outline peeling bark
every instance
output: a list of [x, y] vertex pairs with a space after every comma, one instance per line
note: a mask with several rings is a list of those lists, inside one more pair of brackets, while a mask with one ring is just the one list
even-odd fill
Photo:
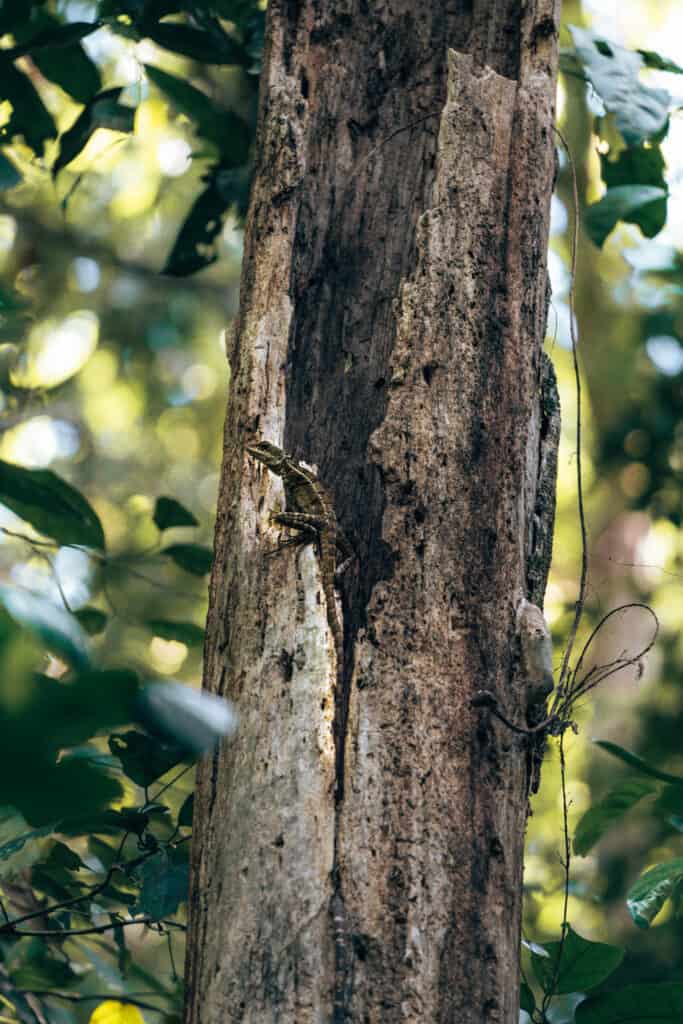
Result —
[[[551, 378], [540, 357], [548, 302], [545, 257], [554, 162], [552, 129], [559, 5], [551, 0], [480, 4], [476, 15], [466, 3], [336, 3], [272, 1], [269, 7], [257, 168], [247, 229], [240, 311], [229, 353], [232, 372], [206, 649], [205, 686], [237, 701], [242, 719], [238, 738], [200, 770], [193, 850], [187, 1023], [429, 1021], [516, 1024], [523, 837], [529, 785], [526, 742], [469, 705], [477, 689], [493, 691], [509, 719], [525, 723], [526, 705], [515, 626], [519, 600], [542, 601], [552, 536], [556, 423]], [[340, 683], [313, 547], [267, 554], [279, 540], [267, 517], [284, 502], [280, 480], [244, 460], [243, 443], [253, 432], [317, 466], [359, 559], [340, 596], [346, 635]]]

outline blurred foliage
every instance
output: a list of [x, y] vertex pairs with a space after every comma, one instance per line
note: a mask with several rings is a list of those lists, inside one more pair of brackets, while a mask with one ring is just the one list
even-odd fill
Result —
[[[5, 0], [0, 9], [0, 639], [0, 895], [0, 998], [3, 1020], [122, 1024], [180, 1020], [184, 917], [192, 804], [192, 761], [235, 725], [229, 708], [171, 680], [198, 682], [227, 377], [219, 333], [234, 312], [251, 165], [265, 4], [251, 0], [46, 0], [30, 3]], [[642, 1], [643, 18], [627, 45], [584, 17], [577, 0], [566, 0], [560, 93], [561, 126], [575, 160], [583, 229], [578, 251], [576, 302], [584, 382], [590, 405], [584, 420], [590, 555], [589, 597], [580, 644], [615, 605], [645, 601], [658, 613], [661, 635], [645, 666], [605, 683], [578, 712], [581, 734], [567, 733], [569, 820], [573, 838], [568, 913], [564, 919], [559, 767], [552, 738], [529, 830], [527, 856], [523, 1010], [536, 1021], [617, 1022], [627, 1011], [671, 1022], [683, 1019], [683, 928], [677, 910], [683, 883], [683, 760], [679, 739], [683, 722], [683, 544], [680, 539], [683, 381], [683, 257], [675, 223], [676, 135], [680, 62], [651, 31], [655, 5]], [[579, 563], [568, 307], [572, 187], [567, 155], [561, 152], [550, 261], [554, 293], [549, 343], [562, 388], [563, 430], [554, 567], [545, 605], [561, 653], [573, 614]], [[588, 664], [607, 664], [647, 645], [648, 623], [634, 609], [612, 617], [590, 648]], [[656, 6], [661, 25], [674, 14], [667, 1]], [[600, 747], [585, 739], [590, 719]]]
[[[683, 397], [683, 321], [681, 317], [681, 223], [676, 218], [676, 184], [680, 175], [680, 108], [683, 104], [680, 61], [668, 59], [667, 19], [676, 23], [675, 5], [639, 3], [628, 46], [600, 27], [610, 20], [596, 4], [586, 4], [594, 14], [590, 25], [578, 2], [565, 3], [560, 101], [561, 127], [575, 162], [581, 218], [576, 277], [576, 309], [584, 393], [584, 472], [587, 484], [589, 579], [586, 611], [577, 649], [613, 607], [631, 602], [649, 603], [660, 619], [659, 637], [648, 657], [591, 692], [577, 713], [579, 736], [566, 732], [568, 820], [571, 840], [568, 901], [565, 927], [561, 782], [556, 742], [551, 740], [527, 838], [525, 934], [533, 938], [523, 953], [522, 1007], [534, 1021], [575, 1022], [682, 1020], [683, 994], [682, 919], [678, 911], [681, 884], [683, 764], [679, 739], [683, 725], [683, 584], [681, 535], [680, 428]], [[559, 661], [574, 612], [580, 551], [576, 511], [576, 401], [571, 374], [568, 308], [571, 223], [573, 212], [571, 169], [564, 152], [554, 205], [550, 261], [553, 290], [549, 345], [560, 379], [563, 417], [555, 556], [546, 601]], [[602, 666], [648, 646], [649, 617], [631, 609], [610, 618], [591, 646], [585, 667]], [[603, 944], [620, 952], [603, 978], [564, 982], [573, 965], [600, 963]], [[560, 969], [553, 961], [561, 934], [565, 935]], [[657, 30], [663, 53], [650, 46]], [[583, 953], [575, 938], [592, 943]]]
[[[0, 12], [0, 511], [0, 999], [3, 1020], [123, 1024], [180, 1018], [194, 760], [236, 725], [229, 705], [172, 680], [198, 683], [226, 384], [221, 332], [234, 310], [241, 251], [240, 220], [246, 208], [264, 16], [261, 4], [236, 0], [186, 4], [84, 2], [3, 3]], [[202, 269], [202, 280], [181, 280]]]

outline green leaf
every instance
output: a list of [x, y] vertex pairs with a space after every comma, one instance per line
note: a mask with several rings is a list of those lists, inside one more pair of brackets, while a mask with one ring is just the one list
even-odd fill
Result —
[[659, 145], [651, 144], [647, 146], [635, 146], [627, 148], [621, 151], [616, 160], [610, 160], [609, 155], [601, 154], [600, 157], [602, 178], [608, 189], [624, 185], [638, 184], [643, 185], [650, 185], [666, 189], [665, 168], [665, 162]]
[[153, 518], [156, 525], [160, 531], [174, 527], [197, 526], [198, 521], [193, 514], [177, 501], [172, 498], [162, 496], [157, 499]]
[[660, 984], [640, 984], [627, 986], [619, 990], [594, 996], [579, 1004], [575, 1012], [575, 1024], [679, 1024], [683, 1019], [683, 983], [672, 982]]
[[627, 894], [627, 907], [634, 922], [639, 928], [648, 928], [662, 907], [664, 903], [672, 894], [675, 888], [683, 878], [683, 858], [679, 858], [658, 865], [644, 873], [629, 890]]
[[9, 53], [13, 58], [25, 54], [30, 54], [33, 61], [45, 78], [57, 84], [78, 102], [86, 103], [101, 89], [101, 81], [98, 69], [79, 44], [82, 39], [91, 34], [100, 27], [99, 23], [74, 22], [63, 24], [45, 10], [39, 11], [35, 9], [30, 24], [15, 33], [16, 46]]
[[[621, 151], [617, 159], [611, 162], [607, 155], [600, 155], [602, 177], [608, 189], [607, 195], [615, 195], [615, 190], [623, 186], [653, 186], [667, 192], [664, 158], [658, 145], [650, 144], [647, 148], [643, 146], [630, 147]], [[652, 237], [662, 230], [666, 222], [667, 210], [667, 199], [661, 199], [655, 202], [638, 205], [629, 213], [625, 212], [619, 219], [639, 225], [645, 237]]]
[[139, 785], [146, 788], [153, 782], [187, 757], [187, 751], [179, 746], [164, 743], [154, 737], [132, 730], [123, 734], [113, 733], [109, 738], [109, 746], [112, 753], [120, 759], [125, 774]]
[[[17, 38], [21, 40], [18, 45], [7, 51], [7, 55], [14, 59], [29, 54], [33, 59], [40, 50], [67, 50], [69, 54], [75, 44], [101, 27], [99, 23], [75, 22], [63, 24], [45, 12], [40, 12], [37, 24], [45, 27], [37, 32], [32, 32], [28, 37], [25, 31], [17, 34]], [[35, 20], [32, 27], [35, 27]]]
[[602, 100], [606, 109], [615, 114], [616, 125], [628, 146], [656, 136], [666, 125], [671, 97], [666, 90], [651, 88], [640, 81], [639, 74], [645, 62], [640, 53], [628, 50], [593, 34], [585, 29], [569, 25], [569, 30], [572, 36], [576, 52], [584, 67], [587, 77]]
[[178, 544], [162, 549], [161, 554], [167, 555], [181, 568], [195, 575], [202, 576], [210, 572], [213, 559], [213, 552], [208, 547], [192, 544]]
[[677, 786], [683, 786], [683, 777], [677, 776], [663, 772], [655, 768], [633, 753], [609, 741], [604, 741], [596, 740], [596, 745], [623, 761], [643, 774]]
[[654, 69], [679, 74], [683, 74], [683, 67], [653, 51], [638, 49], [636, 52], [642, 56], [645, 66]]
[[601, 801], [589, 809], [581, 818], [576, 827], [574, 838], [574, 852], [580, 856], [585, 856], [613, 824], [644, 797], [656, 791], [657, 787], [653, 783], [639, 779], [627, 779], [614, 789]]
[[666, 220], [666, 206], [667, 192], [663, 188], [640, 185], [624, 185], [609, 189], [599, 201], [587, 207], [584, 213], [584, 222], [588, 235], [596, 246], [601, 247], [608, 236], [619, 221], [637, 224], [646, 237], [654, 237], [661, 229]]
[[151, 39], [161, 47], [203, 63], [223, 65], [244, 65], [250, 63], [250, 58], [241, 46], [224, 33], [212, 33], [180, 24], [163, 22], [147, 22], [139, 29], [143, 35]]
[[178, 827], [191, 827], [193, 819], [194, 797], [194, 793], [190, 793], [184, 801], [180, 809], [178, 817]]
[[[24, 683], [19, 701], [12, 679], [0, 677], [0, 713], [7, 726], [7, 733], [0, 748], [0, 765], [15, 758], [32, 759], [34, 747], [45, 757], [53, 760], [61, 749], [80, 745], [98, 731], [120, 726], [133, 719], [138, 691], [138, 677], [128, 669], [81, 672], [74, 680], [56, 680], [50, 677], [37, 675]], [[85, 767], [92, 767], [92, 758], [85, 759], [76, 757], [70, 767], [76, 768], [79, 761]], [[65, 756], [61, 763], [66, 764], [68, 760]], [[51, 727], [47, 733], [45, 723]]]
[[100, 520], [90, 505], [80, 493], [50, 470], [32, 469], [0, 461], [0, 501], [21, 518], [29, 522], [38, 532], [55, 540], [61, 544], [77, 544], [103, 551], [105, 547], [105, 538]]
[[557, 995], [590, 989], [600, 984], [618, 967], [624, 956], [623, 948], [585, 940], [568, 925], [563, 944], [559, 942], [545, 943], [544, 948], [550, 956], [544, 957], [533, 954], [531, 958], [535, 976], [545, 992], [552, 992]]
[[28, 77], [16, 69], [12, 61], [0, 53], [0, 99], [9, 101], [13, 108], [10, 120], [4, 129], [5, 139], [21, 135], [38, 156], [44, 156], [44, 145], [46, 140], [57, 136], [57, 128], [54, 121]]
[[80, 762], [62, 762], [53, 765], [45, 758], [35, 755], [31, 758], [28, 753], [24, 758], [15, 760], [11, 767], [15, 771], [15, 776], [8, 776], [6, 763], [2, 762], [2, 772], [0, 776], [0, 799], [11, 799], [31, 825], [39, 826], [70, 815], [89, 814], [102, 809], [115, 800], [120, 799], [122, 791], [118, 782], [96, 767]]
[[127, 133], [132, 132], [134, 125], [135, 109], [121, 105], [117, 101], [124, 87], [115, 87], [99, 93], [88, 102], [71, 127], [61, 136], [59, 151], [52, 169], [53, 178], [81, 152], [97, 129], [102, 128]]
[[0, 585], [0, 601], [15, 622], [28, 628], [38, 635], [47, 648], [67, 662], [80, 669], [88, 669], [89, 659], [86, 636], [71, 614], [45, 597], [9, 585]]
[[222, 228], [223, 220], [229, 208], [246, 203], [245, 196], [248, 189], [249, 170], [241, 167], [237, 172], [216, 166], [202, 179], [207, 182], [207, 187], [195, 201], [177, 236], [163, 272], [173, 276], [187, 276], [213, 263], [216, 258], [215, 241]]
[[172, 915], [176, 912], [180, 903], [187, 900], [188, 886], [188, 861], [175, 861], [163, 849], [144, 862], [139, 873], [142, 886], [136, 910], [147, 915], [156, 921]]
[[533, 993], [530, 987], [522, 980], [520, 987], [520, 1009], [525, 1011], [530, 1015], [534, 1014], [535, 1006], [535, 1001]]
[[83, 673], [72, 680], [57, 680], [44, 676], [31, 677], [23, 682], [20, 696], [10, 673], [0, 676], [0, 715], [4, 723], [3, 742], [0, 746], [0, 802], [11, 803], [20, 810], [29, 824], [37, 826], [63, 819], [73, 819], [98, 812], [121, 795], [121, 787], [108, 770], [91, 758], [63, 756], [56, 764], [60, 750], [79, 745], [99, 729], [110, 729], [132, 719], [138, 683], [135, 673], [119, 670]]
[[96, 635], [100, 634], [105, 630], [108, 620], [108, 615], [99, 609], [87, 606], [77, 610], [74, 614], [77, 620], [86, 632], [90, 635]]
[[79, 44], [55, 52], [43, 50], [32, 58], [44, 77], [58, 85], [78, 103], [87, 103], [101, 88], [101, 80], [98, 68], [88, 56]]
[[250, 144], [250, 133], [247, 124], [235, 113], [217, 106], [207, 95], [185, 81], [150, 65], [145, 65], [146, 72], [151, 81], [158, 87], [179, 110], [189, 118], [198, 135], [215, 145], [221, 154], [230, 157], [236, 166], [245, 163], [248, 157]]
[[201, 646], [204, 641], [204, 630], [195, 624], [187, 622], [176, 622], [165, 620], [147, 620], [145, 624], [149, 630], [162, 639], [176, 641], [191, 646]]
[[0, 191], [5, 191], [15, 186], [22, 180], [22, 176], [12, 161], [2, 153], [0, 153]]

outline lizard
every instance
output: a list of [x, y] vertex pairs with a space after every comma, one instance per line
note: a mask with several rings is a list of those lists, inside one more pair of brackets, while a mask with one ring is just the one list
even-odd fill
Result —
[[[286, 507], [283, 513], [271, 513], [271, 521], [297, 531], [300, 535], [282, 544], [317, 542], [322, 587], [325, 597], [328, 623], [334, 642], [337, 666], [337, 679], [341, 678], [343, 663], [343, 629], [336, 603], [335, 581], [351, 564], [354, 554], [350, 544], [338, 526], [331, 496], [316, 474], [304, 464], [270, 442], [260, 440], [248, 443], [245, 448], [249, 455], [267, 467], [270, 472], [282, 478], [284, 487]], [[337, 550], [342, 554], [342, 561], [337, 565]]]

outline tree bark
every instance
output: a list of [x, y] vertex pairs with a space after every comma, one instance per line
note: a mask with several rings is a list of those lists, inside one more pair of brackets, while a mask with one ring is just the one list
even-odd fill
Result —
[[[235, 1021], [517, 1023], [522, 857], [529, 782], [528, 743], [470, 701], [482, 688], [493, 694], [507, 716], [523, 726], [528, 712], [517, 625], [521, 600], [542, 601], [552, 538], [557, 404], [551, 374], [540, 356], [547, 311], [546, 246], [554, 167], [553, 116], [560, 0], [461, 2], [270, 0], [254, 182], [246, 235], [240, 311], [228, 353], [232, 371], [206, 645], [205, 686], [236, 701], [242, 718], [238, 738], [201, 767], [196, 801], [187, 975], [187, 1024]], [[314, 546], [271, 553], [279, 538], [268, 513], [283, 506], [282, 482], [244, 456], [244, 441], [256, 434], [316, 466], [358, 557], [341, 590], [345, 650], [339, 675]]]

